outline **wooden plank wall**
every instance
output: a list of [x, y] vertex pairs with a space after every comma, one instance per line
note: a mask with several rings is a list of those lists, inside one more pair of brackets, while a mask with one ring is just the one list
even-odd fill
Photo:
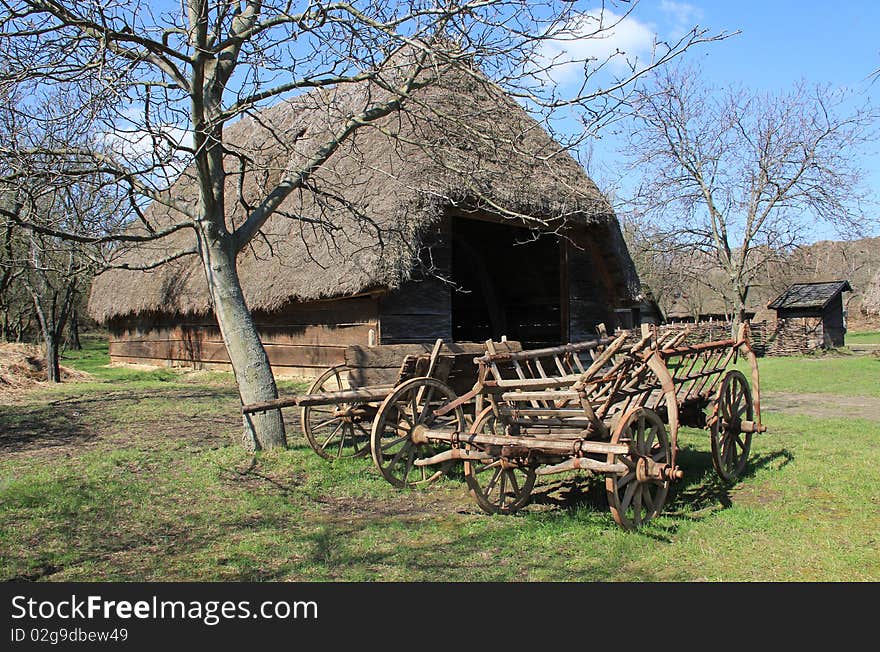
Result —
[[[273, 368], [282, 373], [294, 373], [312, 377], [329, 366], [343, 363], [345, 347], [355, 344], [367, 345], [370, 329], [378, 332], [377, 301], [374, 297], [359, 297], [341, 300], [291, 304], [277, 313], [270, 314], [255, 312], [253, 316]], [[110, 355], [113, 362], [129, 362], [201, 368], [218, 364], [229, 364], [217, 323], [207, 318], [184, 318], [177, 320], [165, 315], [142, 315], [133, 318], [111, 321], [110, 325]]]
[[[394, 383], [397, 379], [402, 361], [406, 355], [420, 355], [431, 354], [434, 344], [419, 344], [382, 345], [377, 347], [351, 346], [346, 351], [346, 363], [353, 368], [349, 375], [348, 381], [350, 385], [359, 387]], [[487, 353], [485, 343], [467, 342], [456, 343], [444, 342], [440, 355], [452, 357], [452, 365], [446, 381], [459, 396], [471, 390], [477, 378], [477, 366], [473, 359]], [[522, 343], [513, 341], [495, 342], [497, 352], [513, 352], [522, 350]]]
[[571, 235], [571, 242], [566, 242], [566, 254], [569, 301], [568, 311], [569, 319], [569, 338], [571, 342], [579, 342], [596, 337], [596, 324], [605, 323], [610, 333], [617, 326], [611, 306], [617, 304], [617, 299], [610, 290], [607, 270], [603, 267], [606, 263], [590, 235], [583, 231]]
[[451, 271], [451, 255], [449, 223], [447, 219], [441, 221], [424, 241], [428, 248], [421, 254], [422, 264], [425, 269], [433, 269], [433, 275], [421, 270], [415, 270], [413, 279], [405, 283], [398, 289], [381, 297], [379, 301], [380, 344], [432, 343], [439, 338], [449, 341], [453, 339], [452, 328], [451, 287], [437, 276], [448, 278]]

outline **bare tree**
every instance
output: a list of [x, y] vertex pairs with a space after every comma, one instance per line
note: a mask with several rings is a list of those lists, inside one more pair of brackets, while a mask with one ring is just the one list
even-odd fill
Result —
[[744, 318], [748, 290], [760, 270], [807, 238], [817, 222], [824, 222], [844, 232], [859, 233], [870, 221], [863, 210], [870, 195], [861, 185], [862, 173], [856, 153], [871, 137], [876, 115], [869, 107], [848, 108], [846, 97], [827, 88], [797, 84], [789, 93], [757, 94], [734, 88], [717, 89], [704, 84], [695, 68], [680, 67], [657, 72], [653, 84], [638, 91], [628, 143], [632, 171], [637, 169], [644, 179], [630, 205], [638, 220], [661, 227], [657, 246], [704, 252], [722, 272], [723, 284], [718, 293], [728, 301], [736, 321]]
[[[0, 260], [0, 301], [4, 310], [4, 336], [9, 337], [15, 329], [15, 339], [21, 339], [23, 328], [33, 315], [43, 340], [48, 382], [61, 382], [59, 358], [63, 342], [62, 336], [70, 326], [70, 320], [101, 256], [94, 245], [87, 246], [34, 230], [13, 229], [15, 220], [26, 220], [47, 229], [84, 230], [82, 222], [93, 219], [96, 214], [107, 207], [107, 202], [95, 203], [82, 186], [66, 187], [20, 184], [14, 189], [15, 201], [0, 207], [0, 221], [6, 236]], [[17, 329], [13, 326], [10, 316], [16, 321]], [[28, 302], [21, 302], [22, 296], [27, 298]]]
[[702, 305], [701, 299], [706, 282], [710, 280], [707, 273], [711, 266], [705, 256], [685, 246], [680, 247], [667, 241], [665, 233], [657, 226], [625, 218], [622, 222], [622, 232], [637, 271], [644, 292], [654, 300], [665, 316], [673, 306], [680, 310], [684, 309], [695, 318], [700, 314]]
[[[108, 134], [99, 148], [78, 146], [33, 153], [65, 159], [69, 175], [101, 173], [110, 182], [126, 186], [141, 230], [128, 230], [116, 240], [130, 243], [158, 238], [185, 229], [192, 232], [194, 244], [143, 264], [146, 269], [187, 255], [201, 258], [211, 302], [244, 403], [262, 402], [278, 396], [272, 372], [245, 302], [236, 267], [236, 257], [258, 237], [267, 220], [290, 194], [308, 189], [312, 177], [354, 133], [404, 109], [414, 96], [451, 68], [468, 75], [481, 68], [495, 84], [537, 111], [566, 107], [582, 109], [587, 124], [598, 124], [617, 109], [634, 79], [698, 43], [714, 39], [698, 28], [674, 43], [657, 43], [651, 61], [632, 63], [625, 72], [599, 87], [587, 81], [623, 53], [577, 59], [546, 50], [545, 45], [583, 38], [603, 39], [632, 10], [606, 15], [603, 3], [586, 12], [565, 1], [529, 2], [516, 0], [323, 2], [187, 0], [154, 11], [148, 3], [122, 0], [88, 3], [59, 0], [1, 0], [7, 17], [0, 19], [0, 39], [5, 47], [5, 80], [34, 87], [60, 86], [82, 94], [82, 112]], [[356, 111], [341, 117], [334, 133], [308, 139], [303, 131], [293, 136], [303, 151], [285, 170], [267, 170], [261, 198], [246, 203], [228, 191], [255, 161], [224, 138], [224, 126], [280, 97], [316, 89], [346, 89], [365, 81], [370, 83]], [[280, 411], [267, 411], [245, 419], [245, 444], [258, 448], [286, 445]], [[570, 96], [561, 99], [547, 77], [558, 65], [581, 66], [584, 80]], [[195, 181], [193, 202], [169, 194], [167, 190], [184, 166]], [[228, 202], [243, 203], [244, 217], [235, 224], [227, 223]], [[61, 232], [21, 220], [18, 224], [53, 236]], [[79, 241], [106, 241], [103, 235]]]
[[[68, 97], [49, 94], [41, 97], [27, 95], [13, 83], [2, 87], [0, 110], [0, 141], [10, 144], [0, 152], [0, 225], [5, 233], [0, 261], [0, 281], [5, 327], [9, 330], [9, 309], [15, 304], [19, 313], [24, 312], [26, 304], [20, 301], [23, 294], [32, 308], [26, 312], [37, 323], [45, 351], [48, 382], [61, 382], [59, 359], [64, 333], [92, 274], [103, 258], [101, 244], [87, 241], [110, 232], [128, 212], [119, 203], [126, 197], [112, 186], [101, 182], [99, 174], [85, 174], [80, 166], [71, 168], [68, 162], [45, 153], [61, 148], [75, 147], [90, 143], [87, 121], [82, 120]], [[77, 242], [58, 234], [77, 233], [83, 241]], [[43, 120], [28, 120], [29, 112], [42, 116]], [[20, 314], [14, 319], [22, 326], [25, 315]], [[32, 228], [17, 228], [21, 224], [29, 224]]]

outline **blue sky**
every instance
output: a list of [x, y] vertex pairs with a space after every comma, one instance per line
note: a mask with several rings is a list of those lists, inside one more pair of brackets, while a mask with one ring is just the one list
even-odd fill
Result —
[[[634, 51], [647, 55], [646, 34], [657, 34], [662, 38], [672, 38], [697, 24], [715, 31], [742, 32], [724, 41], [697, 46], [684, 55], [687, 60], [699, 64], [707, 81], [718, 85], [735, 84], [758, 91], [785, 91], [802, 79], [812, 83], [828, 83], [835, 87], [844, 87], [880, 105], [880, 80], [872, 81], [871, 73], [880, 68], [880, 2], [866, 0], [831, 2], [765, 0], [707, 1], [642, 0], [637, 3], [618, 38]], [[615, 168], [614, 138], [608, 137], [596, 147], [590, 171], [601, 185], [608, 169]], [[875, 143], [859, 158], [867, 173], [868, 185], [880, 190], [880, 144]], [[836, 237], [826, 229], [815, 233], [816, 238]], [[628, 4], [611, 5], [612, 10], [622, 14]]]

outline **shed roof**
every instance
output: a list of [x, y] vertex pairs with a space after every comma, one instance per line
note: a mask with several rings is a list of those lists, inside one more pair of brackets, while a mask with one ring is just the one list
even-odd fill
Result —
[[809, 283], [797, 283], [790, 286], [774, 300], [768, 304], [768, 308], [777, 310], [782, 309], [807, 309], [811, 308], [823, 309], [840, 294], [845, 291], [853, 291], [847, 279], [834, 281]]

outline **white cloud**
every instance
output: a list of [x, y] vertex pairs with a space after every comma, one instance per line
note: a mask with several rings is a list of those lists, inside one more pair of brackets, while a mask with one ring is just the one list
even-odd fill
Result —
[[702, 10], [692, 5], [685, 2], [677, 2], [673, 0], [661, 0], [659, 7], [661, 11], [672, 24], [671, 32], [674, 37], [679, 38], [692, 29], [703, 18], [703, 14]]
[[606, 9], [599, 12], [586, 12], [573, 18], [560, 38], [546, 42], [539, 54], [538, 65], [553, 67], [545, 76], [561, 85], [583, 75], [584, 63], [588, 61], [590, 69], [605, 64], [611, 73], [623, 73], [632, 66], [650, 59], [656, 38], [656, 32], [653, 27], [630, 16], [622, 16]]
[[103, 148], [106, 154], [112, 153], [123, 166], [129, 169], [142, 171], [143, 178], [156, 187], [163, 188], [172, 183], [188, 165], [191, 158], [186, 152], [177, 150], [176, 146], [191, 147], [192, 135], [188, 130], [172, 126], [165, 126], [159, 130], [159, 134], [151, 133], [143, 129], [124, 130], [120, 129], [102, 134]]
[[161, 134], [151, 133], [141, 129], [130, 131], [119, 130], [104, 135], [105, 143], [109, 145], [113, 151], [127, 159], [140, 160], [145, 157], [152, 157], [158, 155], [157, 148], [166, 153], [174, 142], [179, 146], [188, 147], [192, 142], [192, 136], [189, 131], [174, 126], [166, 126], [159, 130]]

